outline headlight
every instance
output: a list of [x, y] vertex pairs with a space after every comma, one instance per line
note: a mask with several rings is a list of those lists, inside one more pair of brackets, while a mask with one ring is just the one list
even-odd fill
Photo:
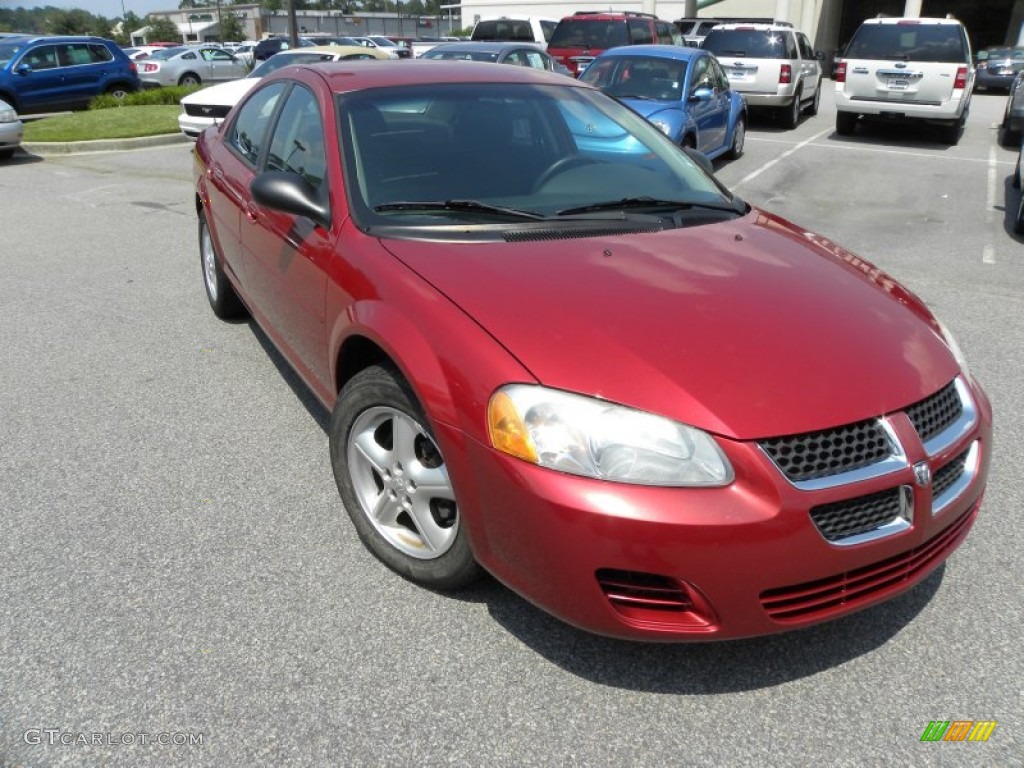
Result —
[[970, 377], [970, 372], [967, 362], [959, 345], [952, 333], [944, 323], [936, 317], [936, 320], [941, 330], [943, 339], [949, 349], [957, 362], [959, 364], [964, 375]]
[[650, 120], [651, 124], [658, 128], [660, 131], [666, 135], [671, 135], [672, 128], [670, 124], [666, 121], [661, 119], [654, 119]]
[[7, 123], [16, 122], [18, 119], [18, 115], [14, 109], [5, 109], [0, 111], [0, 123]]
[[497, 391], [488, 404], [488, 427], [491, 444], [500, 451], [543, 467], [597, 479], [653, 486], [725, 486], [733, 480], [733, 472], [730, 464], [714, 440], [705, 432], [669, 419], [596, 399], [531, 385], [509, 385]]

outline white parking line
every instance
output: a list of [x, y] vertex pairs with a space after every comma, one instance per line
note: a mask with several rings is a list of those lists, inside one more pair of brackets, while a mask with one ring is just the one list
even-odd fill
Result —
[[994, 146], [990, 146], [988, 162], [988, 185], [986, 203], [986, 229], [989, 240], [982, 249], [982, 263], [987, 264], [995, 264], [995, 249], [992, 240], [992, 232], [995, 225], [995, 216], [997, 193], [997, 161], [996, 150]]
[[778, 163], [819, 138], [833, 131], [833, 127], [830, 127], [797, 144], [777, 157], [758, 168], [738, 181], [732, 188], [737, 188], [750, 181]]
[[[974, 158], [959, 156], [953, 156], [937, 152], [933, 153], [860, 146], [844, 143], [816, 144], [816, 148], [843, 150], [888, 154], [912, 157], [920, 157], [935, 160], [945, 160], [989, 164], [992, 158]], [[764, 142], [768, 143], [787, 144], [792, 144], [783, 140], [754, 137], [748, 135], [745, 140], [749, 143]], [[997, 165], [1015, 165], [1015, 160], [997, 160]], [[802, 142], [799, 146], [802, 146], [808, 142]]]

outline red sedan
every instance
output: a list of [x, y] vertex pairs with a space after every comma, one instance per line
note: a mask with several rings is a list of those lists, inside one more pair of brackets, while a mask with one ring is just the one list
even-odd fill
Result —
[[196, 206], [204, 281], [211, 307], [221, 318], [250, 313], [331, 414], [330, 454], [342, 502], [365, 545], [394, 571], [432, 588], [460, 588], [485, 569], [524, 597], [569, 623], [605, 635], [648, 640], [718, 639], [771, 633], [832, 619], [885, 600], [918, 584], [962, 543], [977, 515], [986, 482], [991, 446], [991, 407], [948, 331], [911, 292], [839, 245], [740, 201], [643, 118], [595, 89], [555, 74], [486, 64], [416, 61], [400, 67], [373, 62], [304, 65], [280, 71], [260, 82], [220, 125], [201, 134], [195, 153]]

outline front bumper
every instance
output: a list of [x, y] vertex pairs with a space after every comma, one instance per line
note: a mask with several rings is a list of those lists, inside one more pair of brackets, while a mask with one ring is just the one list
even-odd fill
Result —
[[219, 119], [189, 115], [183, 112], [178, 117], [178, 122], [180, 130], [191, 139], [195, 140], [202, 131], [211, 126], [216, 125]]
[[[480, 563], [512, 589], [560, 619], [591, 632], [629, 639], [668, 641], [737, 638], [775, 633], [834, 619], [892, 598], [924, 580], [965, 538], [977, 514], [985, 488], [991, 442], [991, 410], [979, 387], [969, 386], [977, 410], [973, 425], [933, 456], [919, 443], [908, 448], [906, 466], [886, 474], [828, 488], [807, 491], [786, 480], [757, 444], [719, 440], [737, 475], [725, 489], [657, 488], [601, 482], [545, 470], [498, 453], [450, 427], [439, 430], [445, 452], [461, 453], [468, 471], [453, 475], [473, 549]], [[837, 544], [827, 540], [810, 517], [811, 510], [892, 491], [906, 495], [906, 521], [889, 532]], [[948, 467], [970, 454], [972, 472], [958, 484], [936, 491], [915, 476], [915, 464], [927, 463], [933, 477], [949, 476]]]
[[23, 123], [19, 120], [12, 122], [0, 123], [0, 148], [4, 149], [19, 146], [22, 141], [24, 129]]

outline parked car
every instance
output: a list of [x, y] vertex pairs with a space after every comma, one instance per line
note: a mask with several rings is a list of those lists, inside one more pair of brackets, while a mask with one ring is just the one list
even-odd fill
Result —
[[250, 68], [254, 66], [254, 61], [253, 54], [257, 43], [253, 42], [243, 42], [229, 52], [244, 63]]
[[124, 52], [131, 60], [136, 61], [147, 58], [153, 53], [164, 48], [161, 46], [154, 46], [142, 45], [140, 46], [127, 47], [122, 49]]
[[297, 64], [327, 61], [366, 60], [391, 59], [387, 52], [356, 45], [350, 46], [329, 45], [308, 47], [284, 51], [262, 62], [244, 78], [201, 89], [182, 98], [180, 102], [182, 110], [178, 117], [179, 128], [188, 137], [194, 139], [205, 129], [222, 121], [236, 103], [264, 77], [282, 68]]
[[441, 43], [425, 52], [421, 58], [426, 59], [461, 60], [515, 65], [550, 71], [555, 71], [555, 61], [538, 45], [533, 43], [499, 42], [470, 42]]
[[558, 19], [552, 19], [528, 16], [522, 17], [511, 17], [503, 16], [499, 18], [481, 20], [476, 23], [471, 34], [471, 41], [482, 42], [534, 42], [546, 47], [558, 23]]
[[356, 44], [376, 49], [387, 54], [392, 58], [411, 58], [412, 54], [410, 49], [400, 45], [386, 37], [380, 36], [365, 36], [353, 38]]
[[1008, 90], [1017, 74], [1024, 69], [1024, 46], [1013, 48], [994, 48], [981, 51], [976, 61], [974, 91], [991, 89]]
[[[263, 61], [280, 52], [291, 48], [291, 43], [289, 38], [281, 37], [271, 37], [259, 41], [256, 45], [253, 51], [253, 57], [254, 61]], [[299, 47], [309, 47], [318, 44], [307, 38], [298, 38]], [[321, 44], [328, 44], [328, 40]]]
[[805, 34], [794, 29], [791, 25], [740, 23], [716, 25], [708, 33], [701, 47], [715, 54], [728, 76], [732, 87], [744, 95], [750, 108], [769, 108], [781, 118], [784, 127], [796, 128], [802, 114], [816, 115], [819, 110], [823, 53], [813, 50]]
[[0, 97], [22, 114], [86, 107], [93, 97], [106, 93], [119, 98], [140, 88], [136, 66], [114, 41], [96, 37], [52, 36], [25, 36], [0, 38]]
[[245, 77], [249, 69], [245, 62], [219, 47], [204, 45], [202, 46], [180, 46], [159, 51], [138, 63], [140, 78], [144, 87], [150, 88], [154, 87], [179, 85], [186, 86], [197, 86], [207, 83], [218, 83]]
[[642, 115], [679, 145], [694, 148], [711, 160], [725, 154], [738, 158], [742, 153], [745, 139], [746, 106], [743, 96], [731, 89], [728, 79], [712, 54], [694, 48], [652, 45], [648, 46], [624, 46], [604, 52], [585, 70], [580, 79], [619, 99]]
[[468, 62], [301, 64], [261, 79], [217, 130], [204, 131], [195, 146], [194, 179], [202, 279], [213, 313], [226, 318], [249, 312], [331, 415], [330, 458], [345, 510], [366, 547], [397, 573], [432, 588], [457, 588], [485, 569], [535, 604], [577, 627], [607, 635], [648, 640], [717, 639], [773, 633], [832, 619], [887, 600], [926, 579], [969, 534], [985, 490], [992, 444], [991, 407], [952, 337], [918, 297], [878, 269], [833, 242], [736, 198], [645, 118], [586, 83], [533, 69]]
[[859, 118], [894, 120], [933, 124], [939, 126], [941, 139], [948, 144], [957, 144], [967, 120], [974, 78], [970, 42], [964, 26], [954, 18], [873, 18], [863, 21], [846, 47], [835, 74], [836, 94], [836, 132], [841, 135], [853, 134]]
[[691, 47], [700, 47], [709, 31], [719, 24], [727, 22], [723, 19], [707, 18], [681, 18], [675, 20], [673, 23], [683, 36], [684, 44]]
[[1003, 116], [998, 133], [998, 141], [1002, 146], [1020, 146], [1024, 132], [1024, 70], [1015, 77], [1010, 87]]
[[0, 159], [10, 159], [21, 143], [23, 136], [23, 125], [15, 109], [5, 101], [0, 100]]
[[662, 20], [651, 14], [629, 11], [587, 12], [576, 13], [560, 20], [548, 43], [548, 53], [568, 69], [572, 75], [577, 76], [603, 51], [617, 46], [646, 44], [683, 45], [683, 40], [677, 28], [670, 22]]

